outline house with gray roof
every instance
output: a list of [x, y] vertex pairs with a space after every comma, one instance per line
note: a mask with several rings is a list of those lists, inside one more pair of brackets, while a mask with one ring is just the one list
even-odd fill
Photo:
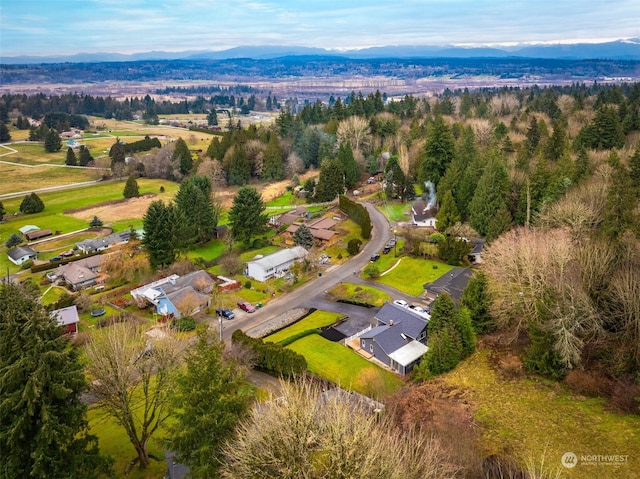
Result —
[[18, 246], [11, 249], [6, 253], [8, 257], [11, 262], [19, 266], [28, 261], [37, 258], [38, 252], [28, 246]]
[[260, 257], [246, 263], [245, 274], [249, 277], [262, 282], [267, 281], [268, 279], [281, 276], [285, 272], [295, 263], [303, 260], [307, 255], [307, 251], [302, 246], [296, 246], [291, 248], [281, 250], [266, 256]]
[[409, 374], [427, 351], [426, 341], [427, 337], [427, 320], [410, 309], [392, 303], [386, 302], [374, 318], [377, 325], [359, 337], [360, 347], [364, 351], [394, 370], [403, 375]]
[[131, 235], [131, 231], [123, 231], [125, 232], [115, 233], [102, 238], [90, 239], [84, 240], [76, 244], [77, 248], [82, 252], [86, 254], [102, 251], [117, 244], [123, 244], [128, 242]]
[[429, 303], [434, 301], [438, 295], [447, 292], [457, 305], [460, 301], [463, 293], [474, 272], [469, 268], [457, 267], [444, 274], [434, 281], [423, 285], [425, 297]]
[[58, 325], [64, 328], [64, 332], [68, 334], [76, 334], [78, 330], [79, 317], [76, 305], [71, 306], [55, 310], [50, 312], [50, 318], [56, 320]]
[[412, 222], [415, 226], [424, 227], [436, 228], [436, 220], [437, 208], [430, 203], [427, 203], [421, 199], [413, 203], [411, 213]]
[[98, 272], [103, 261], [104, 257], [100, 255], [95, 255], [59, 266], [56, 271], [57, 278], [63, 278], [72, 290], [77, 291], [87, 288], [96, 284], [99, 277]]

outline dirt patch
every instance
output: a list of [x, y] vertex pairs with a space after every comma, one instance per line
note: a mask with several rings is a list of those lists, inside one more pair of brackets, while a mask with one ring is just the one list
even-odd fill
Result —
[[106, 223], [129, 219], [142, 218], [146, 212], [150, 204], [155, 200], [157, 195], [153, 194], [147, 194], [140, 197], [120, 200], [113, 200], [89, 207], [65, 211], [65, 213], [75, 218], [86, 221], [91, 221], [95, 215]]

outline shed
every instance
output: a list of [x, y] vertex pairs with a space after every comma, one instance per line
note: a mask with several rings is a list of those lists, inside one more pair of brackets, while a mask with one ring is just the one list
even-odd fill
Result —
[[28, 246], [18, 246], [6, 252], [10, 261], [17, 265], [21, 265], [27, 261], [32, 260], [36, 258], [38, 253], [35, 250]]
[[58, 325], [64, 328], [64, 332], [68, 334], [75, 334], [78, 332], [78, 328], [79, 318], [77, 310], [76, 305], [73, 305], [68, 307], [52, 311], [50, 314], [51, 319], [56, 319]]

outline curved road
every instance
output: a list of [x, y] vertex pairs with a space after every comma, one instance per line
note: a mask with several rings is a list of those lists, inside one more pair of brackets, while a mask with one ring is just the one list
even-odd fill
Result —
[[[371, 204], [363, 202], [370, 215], [373, 227], [371, 239], [363, 247], [358, 255], [297, 289], [268, 303], [262, 308], [251, 314], [242, 312], [236, 315], [236, 319], [224, 322], [223, 337], [229, 340], [234, 330], [241, 329], [246, 331], [270, 320], [292, 309], [299, 307], [317, 297], [322, 297], [326, 291], [341, 282], [354, 282], [354, 271], [359, 273], [369, 261], [372, 254], [380, 251], [393, 235], [389, 222], [386, 217]], [[358, 276], [357, 282], [361, 281]]]

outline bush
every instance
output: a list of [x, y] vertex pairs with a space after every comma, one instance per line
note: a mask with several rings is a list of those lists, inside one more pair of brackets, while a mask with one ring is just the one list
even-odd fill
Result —
[[32, 266], [33, 268], [34, 263], [32, 260], [28, 260], [23, 263], [22, 262], [21, 269], [23, 270], [30, 269]]
[[380, 273], [379, 269], [375, 264], [369, 263], [364, 269], [364, 273], [365, 277], [371, 278], [374, 279], [379, 277]]
[[252, 282], [250, 280], [246, 280], [248, 281], [245, 281], [244, 286], [245, 289], [251, 289], [252, 285]]
[[276, 343], [283, 347], [285, 347], [291, 344], [296, 341], [312, 334], [321, 334], [323, 330], [317, 329], [311, 329], [302, 331], [282, 340]]
[[305, 358], [301, 355], [276, 343], [266, 343], [262, 340], [253, 338], [247, 335], [242, 330], [236, 330], [232, 335], [232, 344], [239, 344], [248, 348], [252, 351], [256, 362], [256, 368], [269, 374], [279, 377], [283, 377], [288, 379], [301, 375], [307, 368], [307, 363]]
[[347, 250], [350, 256], [354, 256], [357, 255], [360, 250], [361, 244], [362, 246], [362, 241], [359, 239], [355, 238], [350, 240], [349, 241], [347, 245]]
[[194, 330], [196, 326], [195, 321], [192, 317], [185, 316], [178, 319], [174, 319], [171, 324], [174, 329], [181, 332], [185, 332]]

